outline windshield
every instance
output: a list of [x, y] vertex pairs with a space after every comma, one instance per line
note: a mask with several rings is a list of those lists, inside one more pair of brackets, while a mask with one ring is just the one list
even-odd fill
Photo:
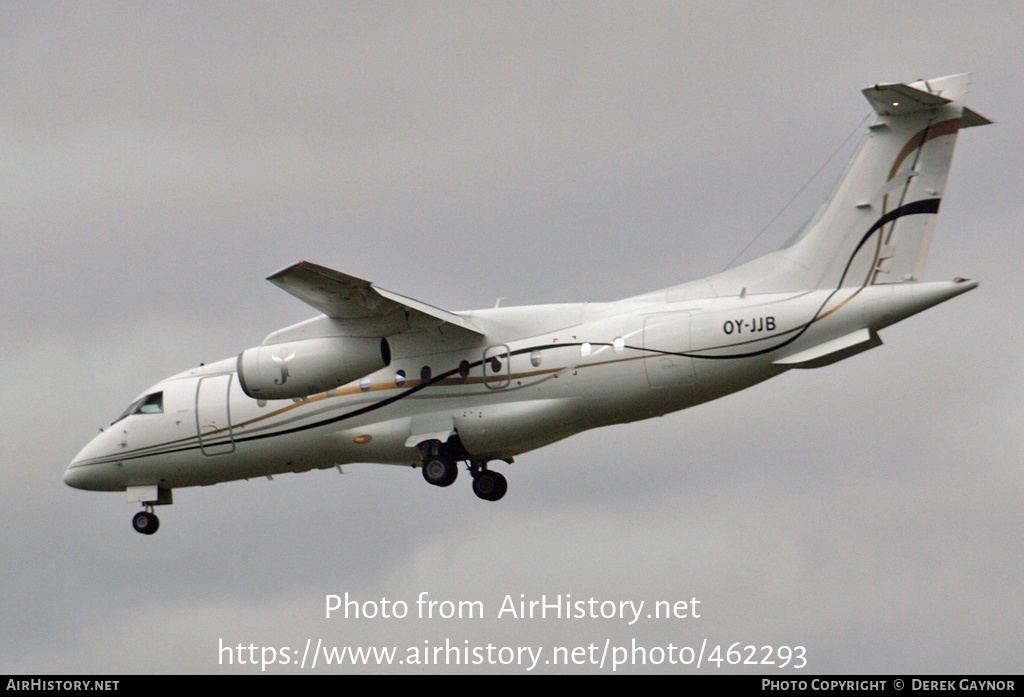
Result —
[[159, 391], [148, 395], [130, 404], [124, 411], [112, 424], [117, 422], [133, 414], [154, 414], [163, 412], [163, 392]]

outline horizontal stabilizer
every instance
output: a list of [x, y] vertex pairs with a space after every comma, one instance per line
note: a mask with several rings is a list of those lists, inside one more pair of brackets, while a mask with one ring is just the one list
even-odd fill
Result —
[[302, 261], [275, 273], [268, 277], [269, 281], [333, 319], [347, 321], [400, 317], [405, 330], [448, 324], [478, 334], [483, 333], [469, 321], [459, 315], [375, 286], [368, 281], [308, 262]]
[[776, 360], [773, 364], [794, 368], [816, 368], [826, 366], [883, 344], [877, 333], [870, 329], [865, 328], [784, 358]]
[[929, 110], [950, 102], [951, 100], [910, 86], [902, 83], [888, 83], [886, 84], [877, 84], [862, 91], [876, 112], [881, 115], [901, 116]]
[[961, 129], [992, 124], [993, 122], [989, 119], [968, 108], [964, 107], [961, 119], [960, 126]]

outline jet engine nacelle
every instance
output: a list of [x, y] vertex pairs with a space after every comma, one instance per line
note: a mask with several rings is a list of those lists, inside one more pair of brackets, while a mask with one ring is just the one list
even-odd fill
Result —
[[389, 365], [391, 357], [389, 344], [386, 339], [354, 337], [327, 337], [300, 340], [256, 347], [245, 350], [238, 356], [237, 371], [239, 382], [245, 394], [254, 399], [276, 399], [299, 398], [338, 387]]

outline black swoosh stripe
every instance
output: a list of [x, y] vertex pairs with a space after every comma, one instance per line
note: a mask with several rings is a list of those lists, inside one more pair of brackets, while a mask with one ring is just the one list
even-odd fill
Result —
[[887, 224], [905, 216], [923, 214], [938, 214], [941, 198], [919, 200], [899, 207], [880, 217], [864, 234], [850, 256], [835, 290], [831, 291], [813, 316], [796, 334], [774, 346], [750, 352], [725, 356], [711, 356], [685, 352], [675, 352], [659, 351], [647, 348], [642, 350], [665, 355], [674, 355], [709, 360], [727, 360], [759, 356], [787, 346], [800, 338], [819, 317], [831, 299], [840, 291], [854, 259], [872, 235]]

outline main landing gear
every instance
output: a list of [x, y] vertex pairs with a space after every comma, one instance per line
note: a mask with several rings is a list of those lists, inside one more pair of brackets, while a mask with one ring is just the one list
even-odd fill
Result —
[[432, 455], [425, 459], [422, 468], [423, 477], [430, 484], [441, 487], [447, 487], [453, 483], [457, 477], [458, 473], [458, 469], [456, 461], [444, 455]]
[[487, 469], [487, 463], [483, 461], [476, 461], [470, 463], [470, 470], [473, 475], [473, 481], [472, 488], [475, 494], [480, 498], [487, 501], [497, 501], [505, 495], [508, 487], [506, 478], [501, 473]]
[[[449, 486], [457, 479], [458, 472], [457, 455], [468, 455], [464, 451], [459, 453], [446, 452], [446, 444], [442, 444], [435, 440], [421, 445], [421, 453], [423, 457], [422, 472], [424, 479], [430, 484], [441, 487]], [[468, 468], [473, 478], [472, 489], [479, 498], [488, 501], [497, 501], [504, 496], [508, 488], [507, 480], [501, 473], [489, 470], [487, 461], [470, 459]]]
[[133, 518], [132, 523], [135, 530], [140, 533], [147, 535], [152, 535], [159, 529], [159, 519], [152, 511], [152, 505], [146, 505], [146, 510], [138, 512]]

